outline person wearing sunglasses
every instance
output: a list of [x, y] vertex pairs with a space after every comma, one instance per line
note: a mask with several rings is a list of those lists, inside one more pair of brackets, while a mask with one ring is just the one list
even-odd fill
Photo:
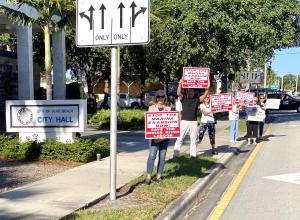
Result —
[[208, 93], [204, 99], [203, 103], [200, 106], [200, 110], [202, 114], [201, 116], [201, 120], [198, 138], [199, 143], [201, 143], [205, 133], [207, 129], [208, 131], [209, 137], [212, 150], [213, 151], [211, 151], [213, 155], [217, 155], [218, 153], [215, 149], [215, 122], [216, 122], [213, 114], [211, 110], [210, 103], [210, 96]]
[[[158, 183], [161, 181], [162, 173], [164, 169], [165, 159], [166, 154], [169, 142], [169, 139], [152, 139], [150, 140], [149, 149], [149, 153], [147, 161], [147, 168], [146, 173], [147, 171], [146, 177], [144, 183], [145, 185], [149, 185], [151, 182], [151, 177], [153, 170], [154, 164], [156, 157], [158, 151], [158, 158], [157, 173], [155, 181]], [[153, 99], [153, 104], [149, 107], [148, 111], [152, 112], [165, 111], [171, 111], [171, 109], [166, 103], [166, 96], [163, 90], [158, 90], [155, 95]]]
[[[176, 139], [174, 147], [173, 158], [179, 157], [182, 144], [184, 139], [188, 133], [190, 137], [190, 155], [191, 159], [196, 158], [197, 148], [196, 150], [197, 144], [197, 117], [198, 107], [204, 99], [208, 93], [208, 89], [206, 90], [202, 89], [186, 88], [182, 89], [182, 78], [178, 84], [177, 94], [181, 101], [182, 105], [181, 117], [180, 128], [180, 137]], [[211, 86], [209, 82], [208, 88]]]

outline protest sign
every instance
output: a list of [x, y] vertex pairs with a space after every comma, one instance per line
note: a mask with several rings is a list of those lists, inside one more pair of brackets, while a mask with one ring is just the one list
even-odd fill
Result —
[[253, 93], [241, 91], [237, 91], [236, 94], [234, 101], [234, 104], [241, 105], [248, 107], [250, 107], [254, 106], [254, 98], [255, 94]]
[[209, 83], [209, 79], [210, 69], [208, 68], [190, 67], [185, 67], [183, 68], [182, 83], [182, 88], [208, 88]]
[[210, 95], [210, 100], [211, 110], [213, 113], [218, 112], [227, 111], [232, 110], [232, 106], [233, 102], [232, 93], [220, 93], [222, 94], [218, 94]]
[[145, 138], [148, 139], [156, 139], [171, 138], [175, 138], [180, 137], [180, 113], [175, 111], [169, 112], [146, 112], [145, 115]]
[[279, 99], [267, 99], [266, 102], [266, 109], [279, 109], [280, 103], [281, 100]]

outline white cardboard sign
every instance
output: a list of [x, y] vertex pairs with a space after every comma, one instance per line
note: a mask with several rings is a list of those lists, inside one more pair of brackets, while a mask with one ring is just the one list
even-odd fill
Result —
[[279, 109], [281, 100], [279, 99], [267, 99], [266, 102], [266, 109]]

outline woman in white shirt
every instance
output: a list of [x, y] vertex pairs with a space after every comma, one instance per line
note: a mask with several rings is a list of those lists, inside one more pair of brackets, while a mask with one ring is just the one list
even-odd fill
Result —
[[210, 142], [212, 149], [212, 154], [218, 154], [216, 150], [215, 149], [215, 119], [213, 113], [211, 112], [210, 101], [210, 97], [208, 93], [204, 99], [203, 103], [200, 106], [200, 110], [202, 114], [198, 138], [200, 144], [203, 139], [204, 135], [207, 129], [208, 129], [208, 131]]

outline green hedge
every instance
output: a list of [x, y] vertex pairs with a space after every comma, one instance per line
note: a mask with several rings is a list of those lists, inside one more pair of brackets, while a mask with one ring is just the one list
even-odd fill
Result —
[[[121, 109], [120, 114], [121, 122], [118, 126], [118, 129], [131, 130], [136, 130], [143, 129], [144, 127], [144, 116], [145, 110]], [[96, 126], [95, 125], [99, 127], [99, 129], [109, 129], [110, 127], [110, 110], [101, 109], [96, 113], [89, 118], [88, 120], [88, 124]]]
[[[120, 114], [121, 122], [118, 126], [118, 129], [125, 130], [137, 130], [144, 129], [144, 114], [146, 110], [121, 109]], [[88, 124], [94, 126], [98, 126], [99, 129], [109, 129], [110, 127], [110, 110], [101, 109], [96, 113], [91, 116], [88, 120]], [[227, 117], [228, 117], [228, 112], [219, 112], [214, 114], [216, 119], [223, 119]], [[200, 122], [201, 118], [201, 114], [198, 110], [197, 115], [198, 122]]]
[[0, 157], [4, 158], [13, 159], [22, 159], [31, 160], [35, 159], [50, 160], [63, 160], [81, 162], [86, 162], [91, 161], [96, 159], [96, 154], [100, 152], [101, 157], [105, 157], [109, 155], [109, 144], [107, 139], [101, 138], [95, 140], [95, 141], [83, 139], [77, 139], [72, 143], [62, 143], [58, 142], [54, 139], [48, 139], [45, 143], [27, 142], [21, 144], [18, 140], [18, 137], [16, 136], [7, 137], [3, 135], [0, 135]]

